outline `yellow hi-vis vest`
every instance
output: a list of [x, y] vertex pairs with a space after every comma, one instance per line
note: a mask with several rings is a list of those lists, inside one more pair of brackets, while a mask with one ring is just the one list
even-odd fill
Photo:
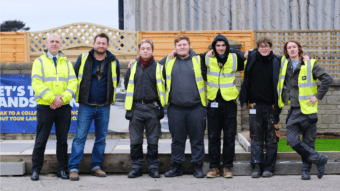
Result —
[[[310, 60], [304, 62], [305, 64], [301, 66], [300, 72], [298, 77], [299, 95], [299, 100], [301, 111], [304, 114], [310, 114], [317, 113], [318, 109], [318, 102], [315, 103], [314, 106], [308, 106], [307, 103], [310, 100], [304, 100], [315, 96], [317, 92], [317, 80], [314, 80], [312, 71], [315, 63], [319, 63], [314, 59]], [[284, 105], [284, 101], [282, 99], [282, 92], [284, 85], [285, 76], [287, 71], [288, 63], [288, 59], [284, 56], [281, 61], [281, 67], [279, 76], [279, 80], [277, 88], [278, 94], [278, 104], [281, 109]], [[289, 100], [288, 105], [291, 104]]]
[[[78, 90], [76, 94], [76, 102], [78, 103], [79, 96], [80, 86], [82, 80], [84, 68], [86, 60], [88, 56], [88, 53], [84, 53], [82, 54], [81, 65], [79, 69], [78, 76]], [[111, 103], [112, 104], [114, 104], [115, 100], [116, 91], [117, 83], [116, 64], [116, 62], [114, 61], [111, 62], [112, 79], [114, 90], [113, 99]]]
[[[195, 77], [196, 82], [198, 90], [201, 100], [202, 105], [205, 107], [206, 105], [206, 101], [204, 87], [204, 82], [201, 71], [200, 58], [199, 56], [194, 56], [193, 58], [192, 56], [192, 61], [194, 69]], [[167, 56], [166, 63], [166, 67], [165, 65], [166, 71], [166, 99], [165, 103], [166, 105], [168, 104], [169, 96], [171, 88], [171, 77], [172, 71], [176, 58], [170, 60]]]
[[234, 82], [237, 70], [237, 58], [235, 54], [231, 52], [228, 56], [227, 62], [224, 65], [222, 69], [219, 67], [218, 62], [216, 57], [210, 57], [206, 54], [206, 63], [205, 61], [207, 68], [207, 85], [208, 99], [212, 101], [216, 99], [217, 93], [219, 89], [220, 89], [223, 99], [227, 101], [234, 100], [238, 97], [239, 93]]
[[[131, 71], [127, 88], [126, 96], [125, 101], [125, 109], [127, 110], [131, 110], [132, 108], [133, 102], [134, 86], [135, 88], [134, 79], [137, 67], [137, 60], [131, 67]], [[156, 85], [159, 98], [162, 107], [164, 107], [165, 99], [165, 81], [162, 74], [163, 68], [164, 67], [157, 62], [156, 69], [156, 80], [157, 84]]]
[[46, 56], [46, 53], [35, 60], [32, 67], [32, 86], [35, 93], [35, 101], [40, 105], [50, 105], [54, 100], [56, 96], [62, 95], [63, 105], [69, 104], [77, 90], [77, 79], [71, 62], [67, 60], [66, 56], [60, 52], [58, 54], [57, 66], [56, 68], [52, 59]]

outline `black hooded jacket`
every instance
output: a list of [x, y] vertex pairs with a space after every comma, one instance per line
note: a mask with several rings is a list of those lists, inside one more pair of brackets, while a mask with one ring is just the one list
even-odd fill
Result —
[[[244, 70], [244, 78], [239, 97], [239, 98], [241, 106], [242, 108], [244, 104], [248, 105], [250, 92], [250, 75], [249, 75], [255, 64], [259, 58], [257, 49], [252, 50], [254, 51], [249, 51], [248, 58], [246, 66]], [[278, 103], [278, 99], [277, 86], [279, 78], [280, 66], [280, 61], [278, 57], [277, 56], [273, 56], [273, 62], [272, 60], [273, 68], [273, 85], [274, 103], [275, 101], [274, 107], [276, 116], [275, 117], [276, 120], [279, 121], [279, 116], [281, 112], [281, 108], [279, 108]]]

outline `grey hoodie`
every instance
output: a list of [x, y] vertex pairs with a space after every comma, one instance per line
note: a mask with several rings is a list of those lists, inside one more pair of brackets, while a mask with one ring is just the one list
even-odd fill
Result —
[[[172, 70], [171, 79], [171, 88], [169, 98], [169, 103], [170, 103], [179, 107], [186, 107], [184, 108], [200, 106], [201, 100], [199, 94], [195, 78], [195, 75], [193, 66], [192, 59], [196, 54], [192, 49], [190, 49], [188, 58], [181, 59], [178, 55], [177, 57]], [[166, 57], [158, 62], [165, 66]], [[166, 79], [165, 73], [165, 69], [163, 70], [164, 79]]]

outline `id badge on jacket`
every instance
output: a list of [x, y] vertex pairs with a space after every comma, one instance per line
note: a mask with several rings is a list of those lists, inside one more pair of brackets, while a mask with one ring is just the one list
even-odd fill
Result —
[[218, 108], [218, 102], [215, 101], [211, 103], [211, 108]]

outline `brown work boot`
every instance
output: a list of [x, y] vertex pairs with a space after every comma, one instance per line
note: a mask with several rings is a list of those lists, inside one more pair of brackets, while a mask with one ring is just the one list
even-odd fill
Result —
[[232, 172], [230, 167], [224, 167], [223, 170], [223, 176], [226, 178], [232, 178], [233, 176]]
[[70, 180], [73, 181], [78, 181], [79, 179], [79, 174], [76, 172], [74, 171], [70, 173], [69, 176]]
[[211, 167], [210, 172], [207, 173], [206, 177], [209, 178], [213, 178], [221, 176], [220, 175], [219, 169], [217, 168], [212, 168]]
[[97, 169], [92, 172], [92, 176], [102, 177], [106, 177], [107, 176], [106, 173], [99, 168], [100, 169]]

